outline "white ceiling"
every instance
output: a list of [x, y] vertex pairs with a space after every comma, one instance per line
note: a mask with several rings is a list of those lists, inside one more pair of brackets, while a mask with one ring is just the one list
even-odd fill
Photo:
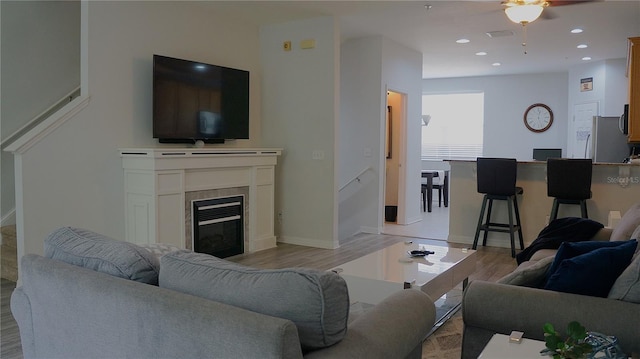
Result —
[[[437, 78], [534, 73], [567, 71], [570, 67], [586, 62], [580, 59], [588, 55], [595, 61], [627, 57], [627, 37], [640, 36], [640, 0], [582, 2], [565, 6], [547, 7], [542, 15], [554, 15], [551, 19], [540, 19], [526, 26], [527, 47], [525, 55], [523, 45], [523, 27], [506, 19], [500, 0], [454, 1], [445, 0], [409, 1], [268, 1], [243, 1], [225, 2], [227, 6], [242, 10], [242, 19], [259, 23], [272, 23], [323, 15], [335, 15], [339, 20], [342, 40], [363, 36], [380, 35], [415, 49], [423, 53], [423, 78]], [[513, 32], [514, 36], [491, 38], [485, 32], [508, 30]], [[472, 41], [467, 44], [458, 44], [454, 41], [463, 36]], [[584, 29], [582, 34], [571, 34], [570, 30], [577, 27]], [[588, 45], [588, 49], [576, 49], [577, 45], [583, 43]], [[478, 51], [488, 52], [487, 56], [475, 56]], [[495, 62], [501, 62], [498, 68], [491, 65]], [[221, 1], [208, 3], [222, 5]], [[432, 5], [428, 11], [425, 5]]]

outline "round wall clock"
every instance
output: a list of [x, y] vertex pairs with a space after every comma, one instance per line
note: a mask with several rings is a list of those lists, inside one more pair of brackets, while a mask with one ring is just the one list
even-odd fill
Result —
[[553, 113], [547, 105], [538, 103], [532, 105], [527, 108], [524, 114], [524, 123], [527, 128], [531, 131], [536, 132], [543, 132], [550, 128], [553, 122]]

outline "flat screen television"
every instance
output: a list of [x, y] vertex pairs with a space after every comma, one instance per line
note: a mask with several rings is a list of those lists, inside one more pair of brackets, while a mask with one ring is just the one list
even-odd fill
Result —
[[199, 140], [208, 143], [221, 143], [230, 139], [249, 139], [249, 72], [242, 70], [163, 56], [153, 55], [153, 137], [158, 139], [160, 143], [194, 143]]

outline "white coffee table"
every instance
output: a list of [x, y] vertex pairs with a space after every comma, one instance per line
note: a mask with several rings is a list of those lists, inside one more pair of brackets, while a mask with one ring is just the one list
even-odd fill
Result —
[[512, 359], [516, 358], [521, 359], [531, 359], [550, 358], [548, 357], [542, 356], [540, 352], [545, 348], [545, 342], [531, 339], [523, 338], [520, 343], [513, 343], [509, 342], [509, 336], [501, 334], [494, 334], [478, 358], [481, 359]]
[[[419, 289], [426, 293], [435, 301], [461, 283], [465, 286], [470, 275], [476, 270], [476, 252], [470, 249], [454, 248], [427, 244], [421, 241], [415, 241], [409, 242], [400, 242], [332, 269], [341, 275], [345, 280], [347, 284], [351, 301], [373, 304], [378, 303], [396, 291], [410, 288]], [[425, 257], [409, 257], [407, 252], [412, 250], [428, 250], [436, 252]]]

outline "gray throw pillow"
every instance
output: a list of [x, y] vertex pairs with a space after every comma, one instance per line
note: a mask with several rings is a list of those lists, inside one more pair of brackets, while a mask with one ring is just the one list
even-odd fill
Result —
[[629, 208], [625, 213], [618, 224], [613, 230], [610, 237], [610, 241], [619, 241], [631, 239], [631, 236], [634, 232], [637, 227], [640, 226], [640, 203], [636, 203]]
[[608, 298], [613, 299], [636, 303], [640, 303], [640, 251], [636, 251], [634, 258], [631, 263], [615, 281], [608, 295]]
[[304, 350], [311, 350], [329, 346], [341, 341], [346, 332], [349, 309], [349, 300], [346, 281], [334, 272], [302, 268], [272, 269], [258, 269], [243, 266], [205, 254], [186, 251], [179, 251], [164, 255], [161, 259], [159, 286], [224, 303], [267, 315], [291, 320], [297, 327], [301, 344]]
[[62, 227], [51, 233], [44, 241], [44, 251], [45, 257], [62, 261], [67, 263], [123, 278], [150, 284], [157, 285], [159, 272], [159, 259], [150, 252], [132, 243], [118, 240], [84, 229], [69, 227]]
[[636, 240], [640, 241], [640, 225], [638, 225], [638, 226], [631, 235], [630, 238], [631, 239], [638, 239]]
[[498, 280], [497, 283], [530, 287], [540, 287], [540, 285], [544, 283], [546, 273], [554, 259], [554, 256], [548, 256], [532, 263], [529, 262], [525, 262], [518, 267], [514, 271]]

